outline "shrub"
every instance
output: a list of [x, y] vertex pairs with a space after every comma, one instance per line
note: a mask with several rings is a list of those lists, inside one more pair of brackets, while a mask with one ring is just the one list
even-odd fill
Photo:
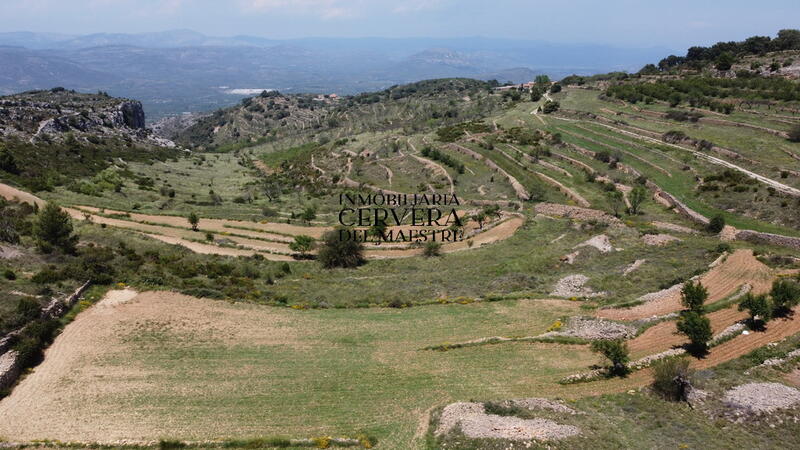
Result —
[[8, 280], [12, 280], [10, 281], [16, 280], [17, 277], [14, 271], [10, 269], [6, 269], [3, 273], [3, 277]]
[[664, 399], [672, 401], [685, 401], [691, 384], [690, 379], [692, 371], [689, 367], [689, 361], [684, 358], [668, 358], [657, 362], [653, 366], [653, 373], [654, 377], [652, 387], [654, 391]]
[[326, 233], [323, 237], [323, 243], [318, 255], [318, 259], [324, 268], [333, 268], [337, 267], [346, 268], [351, 268], [359, 266], [365, 262], [363, 255], [363, 247], [362, 243], [355, 239], [351, 239], [352, 234], [349, 229], [342, 227], [339, 227]]
[[708, 290], [699, 282], [695, 283], [689, 280], [683, 287], [681, 293], [682, 297], [681, 301], [683, 306], [688, 310], [697, 312], [702, 314], [703, 310], [703, 306], [708, 297]]
[[312, 237], [304, 235], [295, 236], [294, 241], [289, 244], [289, 248], [293, 251], [299, 253], [303, 258], [311, 251], [312, 251], [316, 244], [316, 240]]
[[689, 338], [690, 342], [687, 348], [688, 352], [696, 356], [704, 355], [708, 349], [708, 343], [713, 337], [710, 321], [707, 317], [696, 311], [688, 311], [683, 313], [677, 323], [677, 329], [679, 333], [683, 334]]
[[611, 364], [609, 368], [609, 374], [619, 376], [625, 376], [628, 372], [627, 362], [629, 361], [629, 353], [627, 345], [624, 340], [619, 339], [615, 340], [597, 340], [592, 342], [591, 349], [594, 353], [599, 353], [609, 360]]
[[550, 114], [559, 110], [561, 104], [557, 101], [547, 101], [542, 107], [542, 112], [545, 114]]
[[793, 142], [800, 142], [800, 125], [794, 125], [788, 134], [788, 139]]
[[768, 321], [772, 318], [773, 309], [771, 301], [767, 297], [766, 295], [754, 295], [748, 292], [739, 304], [738, 309], [740, 311], [747, 310], [750, 316], [749, 321], [752, 328], [758, 330], [763, 329]]
[[427, 257], [435, 257], [441, 255], [441, 250], [442, 244], [434, 241], [429, 241], [425, 246], [423, 251], [423, 255]]
[[710, 221], [707, 227], [707, 230], [712, 233], [718, 233], [722, 231], [725, 225], [725, 218], [720, 215], [715, 215]]

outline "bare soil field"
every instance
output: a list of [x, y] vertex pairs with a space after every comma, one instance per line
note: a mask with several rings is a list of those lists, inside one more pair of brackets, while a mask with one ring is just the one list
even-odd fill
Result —
[[[569, 389], [555, 383], [562, 376], [592, 363], [596, 357], [581, 346], [571, 346], [573, 356], [568, 361], [560, 357], [565, 347], [540, 344], [510, 344], [466, 349], [462, 352], [438, 352], [422, 350], [423, 344], [493, 332], [508, 334], [543, 331], [557, 317], [578, 312], [575, 303], [527, 301], [465, 305], [440, 305], [403, 309], [322, 310], [304, 311], [193, 298], [170, 292], [146, 292], [132, 297], [131, 291], [114, 291], [99, 303], [78, 315], [47, 351], [44, 362], [22, 380], [10, 396], [0, 401], [0, 436], [15, 441], [46, 439], [110, 442], [122, 440], [201, 439], [267, 436], [310, 437], [324, 435], [354, 435], [365, 430], [379, 435], [389, 448], [411, 441], [423, 412], [431, 406], [474, 398], [525, 398], [536, 393], [557, 396]], [[495, 367], [508, 367], [500, 374]], [[624, 383], [605, 388], [619, 389]]]

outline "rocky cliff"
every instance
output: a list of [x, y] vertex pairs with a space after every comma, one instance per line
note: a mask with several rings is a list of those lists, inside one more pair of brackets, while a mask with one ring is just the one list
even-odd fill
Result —
[[139, 101], [109, 97], [106, 93], [90, 94], [82, 94], [60, 88], [43, 91], [32, 91], [0, 98], [0, 138], [15, 138], [32, 143], [71, 140], [92, 141], [104, 137], [117, 137], [136, 142], [169, 147], [174, 146], [172, 142], [154, 136], [151, 131], [145, 128], [145, 113]]

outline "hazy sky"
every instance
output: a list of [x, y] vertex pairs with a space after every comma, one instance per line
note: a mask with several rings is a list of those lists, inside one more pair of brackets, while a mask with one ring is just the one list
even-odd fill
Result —
[[683, 50], [689, 45], [741, 39], [754, 34], [773, 36], [780, 28], [800, 28], [800, 1], [796, 0], [560, 0], [248, 0], [0, 0], [0, 31], [31, 31], [85, 34], [100, 32], [135, 32], [190, 29], [211, 35], [223, 36], [246, 34], [272, 38], [287, 38], [317, 36], [354, 37], [374, 36], [387, 37], [454, 37], [477, 36], [515, 38], [561, 42], [601, 43], [633, 47], [663, 46]]

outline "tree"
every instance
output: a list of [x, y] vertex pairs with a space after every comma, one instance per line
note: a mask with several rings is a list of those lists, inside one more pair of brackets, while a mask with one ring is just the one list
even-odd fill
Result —
[[633, 215], [638, 214], [641, 206], [647, 198], [647, 191], [644, 187], [640, 186], [635, 186], [632, 190], [629, 195], [629, 201], [631, 205], [630, 210]]
[[606, 195], [609, 205], [613, 212], [615, 216], [619, 217], [620, 213], [624, 205], [624, 196], [621, 191], [614, 190], [606, 193]]
[[794, 125], [791, 129], [788, 134], [788, 139], [792, 142], [800, 142], [800, 125]]
[[50, 202], [40, 211], [34, 224], [34, 235], [37, 239], [39, 248], [43, 251], [47, 252], [51, 251], [53, 247], [59, 248], [66, 253], [74, 253], [78, 238], [73, 232], [73, 226], [69, 214], [61, 209], [57, 204]]
[[800, 284], [799, 282], [787, 279], [780, 279], [773, 282], [772, 288], [770, 292], [777, 313], [784, 315], [788, 313], [792, 308], [800, 303]]
[[687, 349], [691, 354], [698, 356], [705, 354], [708, 349], [708, 343], [713, 336], [710, 321], [709, 319], [699, 312], [695, 311], [684, 311], [681, 315], [677, 323], [677, 329], [679, 333], [683, 334], [689, 338], [690, 343]]
[[480, 212], [480, 213], [474, 215], [473, 218], [478, 224], [480, 229], [482, 229], [484, 224], [487, 219], [487, 217], [485, 213], [484, 212]]
[[373, 237], [378, 240], [382, 240], [385, 233], [388, 227], [386, 223], [382, 221], [378, 221], [369, 228], [369, 234]]
[[750, 317], [749, 319], [752, 329], [763, 329], [768, 321], [772, 318], [773, 307], [766, 295], [754, 295], [748, 292], [739, 304], [738, 309], [740, 311], [748, 310]]
[[491, 205], [484, 207], [482, 212], [486, 217], [490, 217], [494, 216], [495, 218], [499, 218], [503, 215], [502, 214], [498, 205]]
[[535, 77], [534, 81], [536, 85], [549, 85], [551, 81], [548, 75], [539, 75]]
[[313, 206], [310, 206], [306, 207], [301, 215], [301, 219], [305, 221], [308, 224], [315, 219], [316, 219], [316, 208]]
[[423, 255], [427, 257], [433, 257], [441, 255], [441, 250], [442, 244], [434, 241], [429, 241], [425, 246], [423, 251]]
[[725, 226], [725, 221], [724, 217], [720, 215], [717, 215], [712, 218], [707, 226], [707, 230], [712, 233], [718, 233], [722, 231]]
[[190, 224], [193, 231], [198, 231], [199, 218], [197, 214], [195, 212], [191, 212], [188, 217], [187, 219]]
[[729, 52], [722, 52], [717, 58], [715, 62], [715, 66], [718, 70], [725, 71], [730, 70], [735, 60], [734, 56]]
[[325, 268], [334, 268], [338, 267], [347, 268], [357, 267], [365, 262], [363, 255], [363, 247], [362, 243], [352, 237], [352, 231], [343, 227], [337, 227], [337, 228], [324, 234], [322, 245], [319, 251], [317, 258]]
[[562, 86], [558, 83], [556, 83], [552, 85], [549, 92], [554, 94], [562, 91]]
[[702, 314], [703, 312], [703, 306], [708, 297], [708, 290], [699, 282], [695, 283], [689, 280], [683, 287], [681, 293], [682, 297], [681, 301], [686, 310], [696, 312]]
[[593, 352], [601, 354], [612, 363], [608, 370], [611, 375], [624, 376], [629, 372], [627, 365], [629, 358], [629, 353], [627, 345], [624, 340], [619, 339], [615, 340], [597, 340], [592, 342], [591, 349]]
[[307, 254], [315, 248], [316, 241], [314, 238], [306, 235], [299, 235], [294, 237], [294, 241], [289, 244], [289, 248], [293, 251], [299, 253], [301, 257], [307, 257]]
[[19, 174], [19, 169], [17, 165], [16, 161], [13, 155], [7, 149], [0, 145], [0, 170], [2, 170], [14, 174]]

